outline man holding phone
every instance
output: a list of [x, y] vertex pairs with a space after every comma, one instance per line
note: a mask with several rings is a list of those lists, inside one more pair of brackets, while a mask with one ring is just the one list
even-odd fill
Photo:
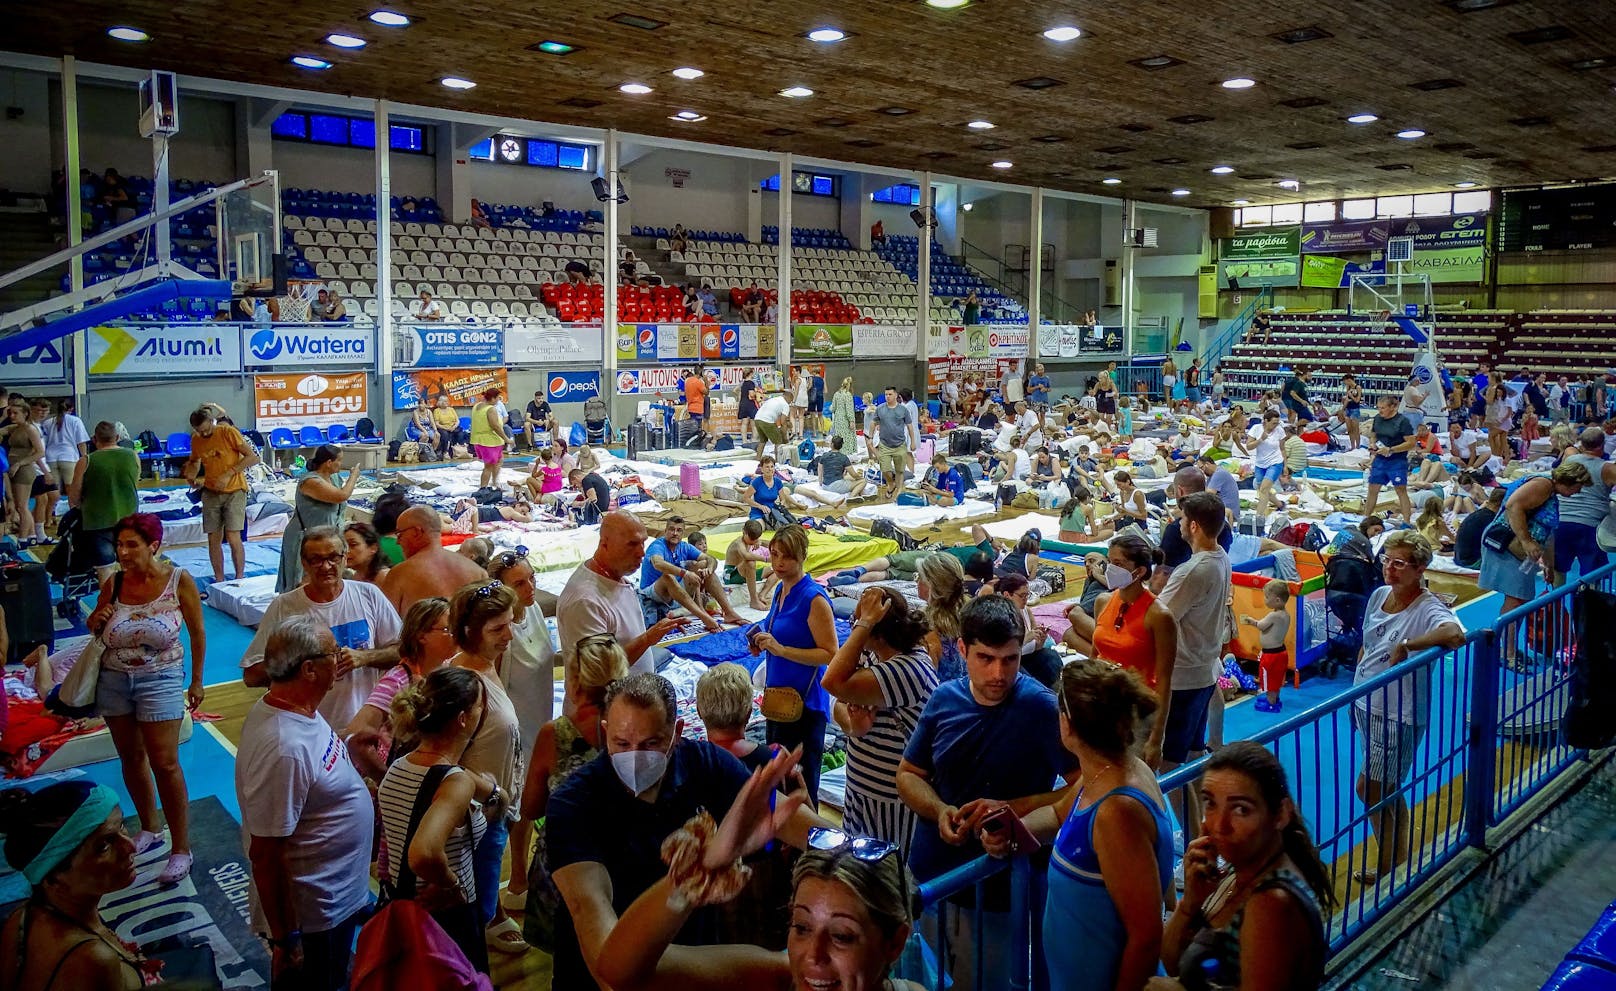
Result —
[[[960, 645], [968, 677], [942, 684], [932, 695], [908, 743], [897, 776], [899, 795], [919, 817], [909, 864], [918, 880], [930, 880], [983, 854], [976, 832], [1002, 806], [1017, 818], [1056, 801], [1078, 775], [1076, 759], [1061, 743], [1057, 702], [1052, 692], [1021, 671], [1021, 647], [1026, 634], [1021, 609], [1004, 596], [990, 595], [973, 600], [962, 613]], [[1008, 986], [1010, 942], [1007, 875], [1002, 874], [984, 884], [985, 916], [983, 946], [974, 946], [970, 891], [941, 907], [940, 915], [948, 927], [951, 959], [944, 962], [958, 981], [973, 982], [977, 952], [985, 954], [985, 987]], [[939, 924], [929, 914], [921, 925], [935, 930]], [[935, 946], [939, 933], [926, 933]]]

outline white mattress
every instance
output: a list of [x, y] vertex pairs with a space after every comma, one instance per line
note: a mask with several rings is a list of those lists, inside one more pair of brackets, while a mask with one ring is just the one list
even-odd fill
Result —
[[1007, 540], [1017, 540], [1029, 530], [1036, 528], [1046, 537], [1054, 539], [1060, 530], [1058, 517], [1032, 513], [1028, 513], [1017, 517], [992, 522], [983, 525], [983, 529], [992, 537]]
[[964, 504], [950, 507], [922, 506], [899, 506], [891, 504], [860, 506], [849, 510], [846, 515], [849, 520], [867, 523], [878, 518], [890, 519], [900, 527], [911, 528], [935, 525], [942, 521], [963, 521], [993, 515], [993, 503], [973, 500], [967, 500]]
[[275, 596], [276, 575], [268, 574], [209, 585], [206, 604], [232, 617], [244, 626], [255, 628], [260, 623], [269, 604]]
[[[66, 740], [43, 762], [33, 771], [34, 775], [54, 773], [93, 763], [112, 760], [118, 756], [109, 731], [103, 727], [93, 732], [75, 735]], [[183, 744], [191, 738], [194, 729], [191, 714], [187, 711], [182, 718], [178, 741]]]

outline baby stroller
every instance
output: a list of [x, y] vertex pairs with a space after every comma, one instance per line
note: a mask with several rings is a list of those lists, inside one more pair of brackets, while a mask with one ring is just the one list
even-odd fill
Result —
[[95, 565], [91, 559], [89, 545], [82, 526], [82, 512], [77, 508], [70, 508], [58, 522], [58, 541], [46, 559], [46, 571], [50, 578], [62, 586], [62, 595], [56, 610], [63, 619], [78, 619], [80, 599], [95, 595], [99, 588]]
[[584, 403], [584, 420], [586, 443], [593, 445], [603, 445], [609, 441], [613, 434], [606, 401], [598, 396], [593, 396]]
[[1340, 668], [1355, 666], [1362, 644], [1362, 632], [1368, 597], [1382, 583], [1379, 570], [1374, 562], [1358, 555], [1349, 544], [1342, 552], [1332, 555], [1325, 564], [1325, 631], [1328, 644], [1325, 657], [1320, 661], [1320, 674], [1332, 678]]

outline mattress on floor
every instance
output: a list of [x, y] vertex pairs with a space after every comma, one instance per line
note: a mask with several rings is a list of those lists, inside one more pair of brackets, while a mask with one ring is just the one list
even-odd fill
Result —
[[267, 574], [231, 581], [211, 584], [206, 604], [232, 617], [244, 626], [255, 628], [260, 623], [269, 604], [275, 597], [276, 574]]
[[1027, 513], [1020, 516], [995, 521], [982, 525], [984, 530], [991, 536], [999, 539], [1015, 541], [1029, 530], [1037, 528], [1044, 537], [1055, 538], [1060, 530], [1058, 517], [1032, 513]]
[[[116, 759], [117, 755], [110, 732], [103, 726], [99, 729], [71, 737], [65, 741], [33, 771], [34, 775], [59, 772], [89, 764]], [[186, 712], [182, 719], [178, 740], [181, 745], [191, 738], [194, 727], [190, 713]]]
[[962, 521], [976, 519], [992, 515], [995, 511], [992, 503], [968, 499], [964, 504], [950, 507], [924, 506], [900, 506], [893, 504], [881, 504], [855, 507], [847, 512], [847, 519], [867, 523], [879, 518], [885, 518], [906, 529], [931, 526], [944, 521]]
[[[864, 564], [876, 558], [897, 552], [899, 548], [896, 542], [882, 538], [869, 538], [853, 541], [843, 541], [834, 535], [808, 530], [809, 546], [805, 568], [809, 574], [817, 575]], [[730, 544], [741, 537], [737, 531], [728, 533], [710, 533], [708, 552], [722, 562]]]

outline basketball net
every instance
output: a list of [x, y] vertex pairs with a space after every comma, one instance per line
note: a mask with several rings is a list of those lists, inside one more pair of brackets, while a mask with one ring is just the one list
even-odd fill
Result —
[[301, 323], [309, 321], [311, 304], [324, 286], [323, 282], [309, 281], [292, 281], [288, 283], [286, 295], [279, 298], [279, 318], [281, 322]]

